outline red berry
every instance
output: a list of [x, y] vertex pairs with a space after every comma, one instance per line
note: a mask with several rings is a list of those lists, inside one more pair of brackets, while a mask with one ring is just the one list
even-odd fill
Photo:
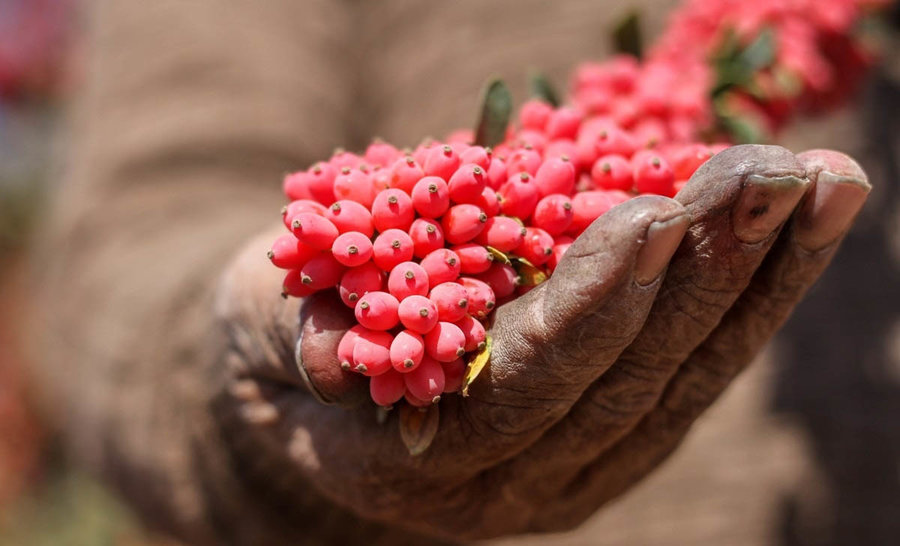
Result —
[[424, 169], [426, 176], [436, 176], [448, 181], [452, 175], [460, 165], [460, 159], [458, 154], [448, 145], [432, 147], [428, 152], [424, 164]]
[[463, 164], [474, 164], [479, 166], [487, 172], [491, 162], [491, 154], [490, 150], [480, 146], [471, 146], [460, 153], [460, 159]]
[[390, 348], [390, 355], [392, 364], [395, 370], [402, 373], [407, 373], [412, 371], [420, 364], [425, 353], [424, 342], [420, 334], [410, 330], [403, 330], [395, 336]]
[[475, 242], [479, 244], [492, 247], [502, 252], [510, 252], [516, 248], [522, 243], [525, 233], [524, 229], [520, 223], [513, 219], [508, 217], [496, 216], [488, 219], [479, 235], [475, 238]]
[[390, 229], [381, 233], [375, 240], [373, 244], [373, 262], [385, 271], [391, 271], [398, 263], [412, 260], [414, 248], [412, 240], [406, 232], [398, 229]]
[[514, 151], [506, 161], [506, 165], [507, 171], [511, 176], [523, 172], [527, 172], [531, 177], [535, 175], [542, 162], [540, 154], [532, 148], [521, 148]]
[[448, 186], [444, 180], [438, 177], [432, 176], [428, 176], [423, 178], [415, 184], [411, 195], [413, 205], [418, 214], [427, 218], [435, 218], [439, 217], [445, 213], [449, 207], [450, 201]]
[[551, 271], [555, 270], [562, 258], [565, 253], [571, 245], [571, 242], [564, 243], [558, 243], [553, 246], [551, 258], [548, 262], [548, 266]]
[[[510, 266], [499, 262], [495, 262], [488, 271], [477, 276], [477, 279], [482, 281], [488, 285], [493, 291], [496, 298], [504, 298], [513, 294], [518, 283], [518, 276], [515, 270]], [[470, 293], [470, 306], [474, 300]]]
[[633, 177], [631, 163], [623, 156], [615, 154], [609, 154], [598, 158], [591, 169], [591, 177], [594, 184], [597, 189], [615, 189], [627, 191], [631, 191], [633, 184]]
[[489, 187], [485, 187], [479, 199], [474, 202], [474, 204], [483, 210], [488, 217], [491, 217], [500, 214], [500, 202], [494, 190]]
[[445, 378], [443, 369], [439, 362], [432, 358], [426, 356], [418, 367], [411, 372], [403, 375], [407, 391], [418, 401], [429, 401], [436, 402], [439, 398], [445, 387]]
[[425, 270], [428, 276], [430, 286], [435, 286], [441, 283], [454, 281], [458, 278], [461, 268], [460, 259], [455, 253], [448, 249], [439, 249], [430, 253], [421, 260], [420, 264]]
[[352, 169], [345, 166], [334, 180], [334, 196], [335, 200], [349, 200], [354, 201], [366, 207], [370, 207], [375, 196], [375, 187], [371, 175], [359, 169]]
[[546, 126], [549, 119], [553, 112], [553, 107], [545, 102], [534, 99], [528, 101], [522, 105], [519, 116], [520, 124], [523, 128], [539, 131], [543, 131]]
[[486, 332], [482, 323], [470, 315], [467, 315], [455, 323], [461, 330], [465, 337], [466, 343], [465, 348], [466, 352], [470, 352], [478, 350], [482, 347], [486, 339]]
[[[461, 329], [453, 323], [441, 321], [437, 323], [433, 329], [424, 335], [425, 349], [428, 356], [440, 362], [450, 362], [464, 355], [465, 353], [465, 337]], [[427, 362], [423, 360], [423, 365]]]
[[375, 228], [380, 232], [395, 228], [405, 230], [409, 228], [415, 217], [415, 213], [410, 196], [402, 190], [396, 189], [387, 189], [378, 193], [373, 202], [371, 211]]
[[556, 193], [570, 195], [574, 190], [575, 185], [576, 171], [574, 165], [566, 158], [552, 158], [546, 160], [538, 169], [534, 177], [534, 183], [537, 187], [541, 197]]
[[295, 215], [302, 213], [313, 213], [324, 217], [326, 208], [319, 203], [308, 199], [300, 199], [291, 202], [281, 210], [284, 224], [288, 229], [291, 229], [291, 224]]
[[455, 282], [447, 282], [436, 285], [430, 292], [429, 298], [435, 305], [438, 311], [438, 317], [440, 321], [455, 322], [467, 314], [468, 300], [466, 289], [461, 285]]
[[362, 331], [354, 342], [353, 353], [353, 370], [368, 376], [376, 376], [381, 375], [391, 370], [390, 347], [393, 337], [390, 333], [379, 331]]
[[417, 162], [411, 156], [407, 156], [397, 160], [390, 168], [389, 173], [389, 187], [398, 189], [407, 193], [411, 194], [413, 188], [416, 183], [425, 176], [424, 172]]
[[330, 251], [321, 252], [308, 261], [301, 269], [301, 282], [306, 285], [314, 291], [321, 290], [332, 287], [338, 283], [345, 269], [333, 256]]
[[338, 288], [339, 294], [343, 302], [349, 307], [355, 309], [357, 303], [360, 298], [367, 293], [382, 290], [384, 281], [384, 275], [383, 271], [370, 261], [360, 266], [349, 269], [342, 275]]
[[700, 166], [713, 156], [713, 152], [709, 147], [703, 144], [692, 144], [685, 147], [673, 154], [672, 159], [673, 172], [676, 179], [681, 180], [688, 180]]
[[396, 160], [400, 153], [393, 145], [377, 139], [366, 149], [364, 157], [365, 161], [371, 165], [377, 165], [382, 167], [386, 167], [390, 165]]
[[523, 220], [529, 217], [533, 211], [536, 204], [540, 197], [539, 191], [531, 176], [527, 173], [521, 173], [512, 177], [499, 189], [498, 194], [502, 213], [508, 216], [518, 217]]
[[533, 227], [528, 227], [522, 244], [514, 250], [515, 254], [527, 260], [536, 266], [542, 265], [548, 261], [552, 254], [552, 248], [554, 244], [554, 238], [542, 229]]
[[283, 281], [282, 294], [284, 297], [291, 296], [301, 298], [311, 295], [315, 290], [302, 282], [302, 275], [299, 269], [293, 269], [288, 271]]
[[450, 199], [456, 203], [474, 203], [480, 198], [483, 191], [486, 186], [487, 177], [484, 169], [478, 165], [472, 164], [463, 164], [450, 178], [448, 182], [448, 187]]
[[451, 362], [445, 363], [441, 363], [441, 367], [443, 368], [445, 379], [444, 393], [456, 392], [460, 390], [466, 369], [466, 363], [461, 357]]
[[388, 371], [383, 374], [371, 378], [369, 384], [370, 396], [377, 405], [384, 407], [390, 407], [403, 398], [406, 391], [405, 381], [401, 375], [394, 371]]
[[574, 213], [572, 223], [566, 232], [575, 236], [579, 235], [595, 220], [613, 206], [606, 192], [602, 191], [589, 191], [577, 193], [572, 200]]
[[468, 244], [458, 245], [450, 249], [457, 254], [460, 260], [460, 271], [464, 274], [474, 274], [483, 272], [490, 268], [493, 261], [493, 256], [484, 246], [473, 243], [466, 243]]
[[505, 161], [495, 156], [492, 157], [490, 165], [487, 171], [488, 177], [487, 183], [492, 189], [497, 190], [502, 184], [506, 182], [508, 176]]
[[275, 266], [284, 269], [299, 269], [303, 267], [307, 261], [318, 254], [318, 251], [300, 242], [297, 238], [290, 234], [285, 234], [277, 238], [274, 242], [271, 249], [268, 253], [269, 258]]
[[[419, 399], [414, 396], [407, 390], [405, 394], [404, 393], [404, 398], [411, 406], [419, 408], [426, 408], [432, 406], [435, 402], [430, 400], [428, 401]], [[439, 401], [441, 397], [436, 397], [435, 399]]]
[[332, 253], [337, 261], [346, 266], [351, 267], [359, 266], [365, 263], [371, 259], [373, 254], [373, 248], [372, 241], [365, 235], [359, 232], [351, 232], [340, 234], [335, 240], [332, 246]]
[[470, 241], [475, 237], [483, 230], [488, 217], [479, 207], [469, 204], [462, 204], [451, 207], [443, 217], [441, 221], [445, 240], [451, 244], [461, 244]]
[[414, 256], [421, 259], [431, 252], [444, 247], [444, 240], [443, 231], [440, 225], [432, 219], [419, 218], [414, 220], [410, 228], [409, 234], [414, 246]]
[[429, 288], [429, 281], [428, 276], [424, 269], [418, 264], [410, 261], [403, 262], [394, 267], [389, 276], [388, 281], [388, 291], [396, 298], [401, 301], [412, 295], [427, 295]]
[[495, 291], [487, 281], [476, 278], [466, 277], [461, 277], [458, 282], [466, 291], [468, 303], [468, 313], [474, 317], [480, 319], [484, 319], [490, 314], [496, 305], [496, 298]]
[[581, 116], [575, 109], [568, 107], [561, 107], [552, 112], [549, 117], [545, 129], [545, 133], [549, 139], [567, 138], [572, 140], [576, 137], [581, 120]]
[[356, 325], [349, 329], [342, 337], [339, 343], [337, 351], [338, 358], [342, 369], [351, 371], [353, 359], [353, 350], [357, 340], [361, 334], [369, 330], [360, 325]]
[[389, 330], [398, 324], [399, 320], [398, 313], [399, 303], [397, 299], [389, 293], [380, 291], [373, 291], [362, 296], [357, 303], [355, 309], [355, 315], [358, 322], [362, 325], [372, 330]]
[[339, 233], [335, 225], [326, 218], [317, 214], [311, 213], [300, 213], [294, 216], [291, 225], [291, 229], [295, 236], [307, 246], [320, 250], [330, 249]]
[[363, 162], [362, 158], [351, 152], [346, 151], [341, 148], [336, 148], [329, 162], [331, 166], [339, 171], [343, 170], [345, 168], [354, 169], [360, 166]]
[[671, 197], [675, 195], [674, 186], [675, 177], [672, 168], [663, 158], [656, 154], [638, 154], [632, 161], [634, 172], [635, 187], [640, 194], [649, 193], [663, 195]]
[[572, 158], [577, 157], [577, 149], [574, 141], [569, 139], [558, 139], [549, 142], [544, 152], [544, 156], [545, 160], [552, 158], [559, 158], [563, 157]]
[[634, 153], [637, 148], [637, 144], [632, 136], [624, 130], [615, 126], [609, 126], [599, 132], [594, 143], [595, 152], [597, 156], [602, 156], [612, 154], [616, 154], [629, 157]]
[[354, 201], [344, 200], [333, 203], [326, 211], [324, 216], [333, 223], [340, 233], [344, 233], [352, 231], [357, 231], [371, 238], [374, 233], [374, 226], [372, 217], [370, 211], [364, 206]]
[[536, 206], [532, 219], [534, 224], [548, 233], [553, 236], [561, 234], [568, 228], [572, 221], [574, 215], [572, 202], [567, 195], [559, 194], [551, 194], [540, 200]]
[[438, 323], [438, 314], [437, 309], [433, 302], [424, 296], [415, 295], [404, 298], [400, 303], [398, 310], [398, 315], [400, 320], [404, 327], [417, 333], [424, 334], [430, 331]]

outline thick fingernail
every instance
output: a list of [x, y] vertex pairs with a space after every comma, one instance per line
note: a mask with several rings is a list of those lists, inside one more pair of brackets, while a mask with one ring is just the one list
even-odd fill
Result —
[[744, 184], [741, 194], [732, 214], [734, 235], [741, 241], [750, 244], [757, 243], [769, 237], [790, 215], [804, 194], [809, 184], [809, 179], [794, 176], [768, 177], [756, 175], [749, 175]]
[[303, 383], [307, 388], [310, 394], [320, 403], [328, 405], [333, 404], [333, 402], [327, 399], [316, 387], [313, 383], [305, 366], [303, 361], [301, 348], [303, 337], [303, 328], [301, 328], [300, 334], [295, 346], [295, 360], [299, 374]]
[[838, 239], [849, 227], [864, 203], [871, 188], [867, 181], [861, 178], [838, 175], [827, 171], [818, 172], [816, 183], [811, 193], [801, 206], [795, 219], [794, 235], [796, 243], [808, 251], [816, 251], [828, 246]]
[[647, 229], [646, 241], [638, 252], [636, 259], [634, 277], [637, 284], [645, 286], [651, 283], [659, 277], [665, 269], [674, 253], [678, 247], [690, 223], [690, 217], [686, 214], [681, 215], [664, 221], [653, 222]]

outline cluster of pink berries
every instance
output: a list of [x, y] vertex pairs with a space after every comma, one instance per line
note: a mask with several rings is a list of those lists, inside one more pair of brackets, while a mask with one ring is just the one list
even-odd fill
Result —
[[[871, 56], [856, 32], [856, 25], [866, 12], [887, 4], [887, 0], [762, 0], [751, 2], [740, 0], [688, 0], [672, 14], [666, 28], [642, 62], [628, 55], [617, 56], [605, 62], [582, 64], [575, 72], [572, 83], [573, 103], [588, 115], [608, 116], [639, 135], [664, 141], [684, 142], [697, 139], [715, 129], [716, 116], [725, 115], [749, 123], [763, 135], [773, 134], [795, 111], [831, 105], [847, 95], [871, 61]], [[726, 66], [731, 60], [721, 58], [729, 47], [747, 48], [765, 32], [770, 32], [771, 41], [764, 51], [755, 51], [754, 61], [762, 63], [746, 75], [739, 72], [746, 67]], [[718, 88], [720, 95], [715, 102], [710, 99]], [[734, 84], [723, 91], [722, 85]], [[726, 74], [717, 72], [725, 66]]]
[[285, 177], [284, 190], [291, 202], [283, 210], [283, 222], [290, 232], [276, 239], [268, 256], [277, 267], [288, 269], [283, 285], [284, 296], [302, 297], [335, 287], [343, 302], [354, 311], [358, 324], [345, 334], [337, 351], [342, 369], [370, 376], [370, 395], [377, 405], [390, 406], [403, 398], [416, 407], [437, 402], [442, 393], [459, 391], [466, 366], [466, 355], [484, 349], [490, 317], [495, 307], [525, 292], [552, 273], [569, 246], [601, 213], [639, 193], [671, 195], [716, 149], [701, 144], [657, 146], [605, 119], [583, 123], [583, 116], [576, 108], [554, 108], [540, 101], [529, 101], [521, 108], [519, 129], [509, 128], [506, 141], [492, 149], [472, 144], [471, 132], [459, 131], [443, 142], [427, 141], [413, 150], [401, 151], [387, 143], [376, 141], [361, 155], [339, 150], [331, 159]]

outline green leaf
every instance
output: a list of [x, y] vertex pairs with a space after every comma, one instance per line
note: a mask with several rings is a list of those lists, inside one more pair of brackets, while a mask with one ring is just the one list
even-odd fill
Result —
[[494, 146], [504, 141], [512, 110], [512, 96], [506, 84], [500, 78], [490, 81], [484, 92], [480, 118], [475, 131], [475, 144], [482, 146]]
[[641, 16], [639, 10], [632, 10], [625, 15], [614, 27], [612, 37], [614, 50], [619, 53], [629, 54], [639, 59], [643, 58], [643, 43], [640, 20]]
[[531, 95], [549, 104], [555, 108], [560, 106], [561, 103], [558, 92], [548, 78], [542, 73], [534, 70], [530, 75], [530, 83]]

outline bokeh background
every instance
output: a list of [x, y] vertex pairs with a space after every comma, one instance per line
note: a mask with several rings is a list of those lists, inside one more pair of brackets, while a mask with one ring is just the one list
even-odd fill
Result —
[[[870, 175], [876, 190], [833, 265], [770, 348], [698, 424], [684, 445], [667, 464], [627, 496], [571, 534], [553, 540], [558, 544], [824, 544], [900, 544], [900, 188], [900, 41], [889, 31], [880, 34], [882, 57], [850, 103], [825, 117], [799, 119], [775, 139], [794, 150], [818, 147], [838, 148], [857, 157]], [[26, 344], [41, 341], [25, 338], [24, 322], [30, 298], [28, 253], [42, 218], [42, 203], [62, 177], [68, 141], [66, 107], [82, 80], [82, 38], [89, 9], [77, 0], [0, 0], [0, 546], [75, 544], [169, 544], [168, 540], [148, 533], [113, 492], [66, 459], [52, 422], [39, 412], [34, 401], [41, 386], [30, 381]], [[386, 137], [401, 136], [417, 114], [400, 103], [379, 106]], [[457, 87], [459, 99], [446, 103], [445, 121], [463, 118], [475, 110], [481, 80]], [[657, 33], [675, 1], [641, 2], [645, 35]], [[527, 62], [511, 54], [507, 77], [516, 95], [523, 97]], [[610, 46], [599, 23], [596, 48], [571, 59], [570, 70], [581, 60], [606, 56]], [[563, 86], [566, 72], [549, 70], [548, 75]], [[528, 544], [541, 538], [496, 541], [500, 544]], [[452, 128], [438, 123], [426, 128], [440, 134]], [[429, 66], [429, 59], [422, 59], [406, 73]], [[898, 24], [896, 6], [885, 20]], [[361, 132], [361, 143], [374, 136]]]

